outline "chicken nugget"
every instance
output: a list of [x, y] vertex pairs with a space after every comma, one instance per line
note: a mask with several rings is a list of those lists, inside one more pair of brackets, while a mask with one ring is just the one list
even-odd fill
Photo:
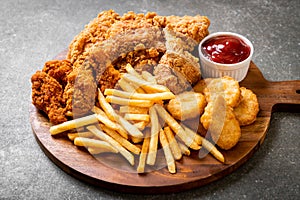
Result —
[[180, 120], [184, 120], [194, 118], [202, 114], [206, 105], [206, 101], [204, 95], [197, 93], [189, 91], [190, 92], [184, 92], [178, 95], [173, 99], [170, 100], [167, 106], [167, 109], [174, 118]]
[[233, 108], [229, 106], [224, 102], [224, 105], [221, 105], [215, 102], [209, 102], [205, 109], [204, 114], [201, 116], [200, 121], [205, 129], [210, 131], [211, 136], [213, 140], [221, 149], [228, 150], [235, 146], [238, 142], [241, 136], [241, 130], [238, 122], [233, 113]]
[[240, 88], [242, 97], [241, 101], [237, 107], [235, 107], [233, 111], [235, 116], [239, 122], [240, 126], [245, 126], [253, 123], [256, 119], [256, 117], [259, 111], [259, 105], [258, 100], [255, 94], [250, 90], [245, 88], [246, 87], [242, 87]]
[[228, 106], [234, 107], [238, 105], [240, 101], [241, 98], [240, 91], [239, 83], [233, 78], [228, 76], [224, 76], [224, 77], [214, 79], [210, 81], [209, 82], [203, 92], [204, 92], [207, 102], [210, 102], [215, 100], [218, 95], [223, 95]]

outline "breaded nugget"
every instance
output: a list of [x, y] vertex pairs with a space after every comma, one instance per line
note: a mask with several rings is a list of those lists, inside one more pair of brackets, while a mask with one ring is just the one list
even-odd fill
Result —
[[167, 109], [174, 118], [182, 121], [188, 119], [194, 118], [202, 114], [206, 105], [206, 101], [204, 95], [197, 93], [189, 91], [190, 92], [184, 92], [178, 95], [176, 95], [175, 99], [171, 99], [167, 105]]
[[224, 106], [216, 101], [219, 101], [217, 100], [213, 102], [209, 102], [205, 109], [204, 114], [201, 116], [200, 121], [205, 129], [210, 131], [211, 136], [213, 140], [221, 149], [228, 150], [235, 146], [238, 142], [241, 136], [241, 130], [238, 122], [233, 112], [233, 108], [229, 106], [224, 102]]
[[238, 81], [237, 81], [231, 77], [227, 76], [223, 76], [225, 77], [218, 78], [211, 80], [203, 92], [204, 92], [207, 102], [210, 102], [215, 100], [218, 95], [223, 95], [228, 106], [234, 107], [238, 105], [240, 101], [241, 97], [240, 93], [240, 89]]
[[246, 87], [242, 87], [240, 88], [242, 97], [241, 101], [237, 107], [235, 107], [233, 111], [236, 117], [239, 122], [240, 126], [245, 126], [250, 124], [254, 122], [259, 111], [259, 105], [258, 100], [255, 94], [250, 90], [245, 88]]
[[202, 79], [197, 82], [193, 87], [194, 92], [196, 92], [204, 94], [204, 90], [213, 78], [204, 78], [206, 79]]

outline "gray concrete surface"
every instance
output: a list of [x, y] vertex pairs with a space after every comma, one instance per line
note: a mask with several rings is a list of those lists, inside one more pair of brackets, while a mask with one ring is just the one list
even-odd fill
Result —
[[299, 60], [300, 40], [299, 36], [300, 28], [300, 0], [283, 1], [279, 0], [269, 0], [241, 1], [237, 0], [223, 1], [181, 0], [171, 1], [167, 0], [159, 1], [103, 1], [75, 1], [69, 0], [59, 1], [29, 0], [1, 0], [0, 15], [0, 112], [0, 199], [201, 199], [300, 199], [299, 151], [300, 145], [300, 113], [274, 113], [271, 122], [266, 139], [263, 145], [247, 163], [231, 174], [220, 180], [203, 187], [175, 194], [153, 195], [145, 195], [123, 194], [92, 186], [82, 182], [66, 174], [46, 157], [35, 140], [30, 127], [28, 108], [31, 101], [31, 90], [30, 77], [36, 70], [41, 69], [44, 63], [66, 48], [76, 34], [92, 19], [102, 10], [113, 9], [122, 14], [127, 11], [132, 10], [138, 12], [154, 11], [162, 15], [194, 15], [199, 14], [208, 16], [211, 21], [210, 32], [223, 31], [231, 31], [240, 33], [248, 37], [253, 43], [255, 48], [254, 61], [267, 79], [275, 81], [300, 80], [300, 64]]

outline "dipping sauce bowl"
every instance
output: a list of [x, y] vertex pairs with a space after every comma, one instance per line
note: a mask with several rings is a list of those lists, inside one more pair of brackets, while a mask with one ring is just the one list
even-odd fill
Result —
[[202, 40], [199, 45], [199, 53], [200, 59], [201, 73], [203, 78], [216, 78], [226, 76], [230, 76], [240, 82], [246, 77], [253, 54], [254, 50], [252, 43], [245, 37], [239, 34], [230, 32], [217, 32], [209, 35]]

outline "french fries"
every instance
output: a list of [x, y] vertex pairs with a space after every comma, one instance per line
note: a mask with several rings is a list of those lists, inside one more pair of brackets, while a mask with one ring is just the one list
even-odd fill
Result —
[[186, 132], [187, 132], [195, 136], [196, 140], [200, 142], [198, 143], [201, 143], [204, 148], [209, 152], [218, 160], [223, 163], [225, 162], [225, 159], [221, 152], [211, 143], [207, 140], [201, 136], [196, 133], [192, 130], [185, 126], [184, 127]]
[[88, 126], [87, 129], [92, 132], [95, 136], [107, 142], [113, 146], [115, 148], [123, 155], [125, 159], [127, 159], [130, 164], [133, 165], [134, 165], [134, 156], [119, 143], [111, 137], [106, 134], [100, 130], [95, 126]]
[[143, 79], [153, 84], [157, 84], [157, 82], [154, 76], [150, 73], [146, 71], [142, 71], [142, 74], [141, 75]]
[[170, 148], [169, 143], [165, 134], [163, 130], [161, 129], [159, 133], [160, 142], [162, 146], [165, 156], [169, 172], [172, 173], [176, 173], [176, 170], [175, 161]]
[[150, 165], [154, 165], [155, 163], [157, 153], [158, 143], [158, 134], [160, 129], [160, 125], [159, 123], [157, 114], [153, 106], [149, 109], [149, 113], [151, 120], [151, 135], [150, 140], [149, 151], [147, 159], [147, 164]]
[[[94, 114], [84, 117], [68, 121], [50, 128], [51, 135], [54, 135], [77, 128], [78, 133], [68, 133], [68, 138], [77, 146], [85, 146], [90, 154], [94, 155], [104, 153], [119, 153], [127, 160], [130, 165], [134, 166], [135, 162], [134, 154], [138, 158], [137, 173], [144, 173], [147, 165], [154, 166], [161, 147], [167, 164], [169, 173], [176, 173], [176, 161], [181, 159], [183, 155], [190, 156], [191, 150], [198, 150], [203, 147], [218, 160], [224, 164], [225, 159], [221, 152], [210, 142], [183, 124], [177, 121], [164, 107], [164, 101], [175, 98], [175, 95], [166, 87], [162, 85], [158, 85], [155, 78], [151, 73], [144, 71], [140, 74], [129, 64], [125, 68], [127, 73], [123, 74], [118, 83], [121, 89], [105, 89], [104, 94], [98, 88], [98, 100], [100, 107], [95, 106], [92, 110]], [[119, 111], [114, 110], [111, 104], [118, 104]], [[161, 123], [158, 119], [162, 119]]]
[[151, 107], [153, 104], [153, 102], [149, 100], [134, 99], [120, 98], [122, 97], [112, 96], [106, 96], [106, 101], [110, 103], [121, 105], [135, 106], [146, 107]]
[[124, 119], [131, 121], [142, 121], [149, 122], [150, 120], [150, 118], [148, 114], [130, 114], [128, 113], [124, 115]]
[[87, 131], [88, 132], [84, 132], [72, 133], [68, 133], [68, 137], [71, 141], [75, 141], [73, 140], [77, 137], [82, 137], [89, 138], [93, 136], [93, 134], [91, 132]]
[[171, 92], [152, 93], [148, 94], [134, 93], [126, 92], [114, 89], [106, 89], [104, 93], [106, 95], [112, 95], [124, 98], [132, 99], [149, 100], [153, 101], [166, 100], [175, 98], [175, 95]]
[[145, 107], [133, 106], [120, 106], [119, 112], [122, 113], [126, 113], [141, 114], [147, 114], [149, 109], [150, 108]]
[[127, 121], [127, 120], [120, 116], [117, 116], [116, 119], [119, 124], [128, 132], [131, 136], [139, 138], [143, 138], [143, 134], [138, 128]]
[[139, 159], [139, 163], [137, 168], [137, 172], [140, 173], [144, 173], [145, 169], [146, 160], [148, 153], [149, 146], [150, 140], [150, 133], [148, 132], [145, 133], [145, 139], [144, 137], [141, 153]]
[[129, 63], [125, 66], [125, 68], [128, 73], [129, 74], [130, 74], [136, 77], [141, 79], [143, 77], [137, 72], [136, 71]]
[[111, 121], [105, 113], [99, 108], [95, 106], [94, 106], [93, 110], [97, 115], [96, 114], [97, 119], [108, 127], [119, 132], [121, 136], [127, 139], [128, 139], [128, 135], [126, 131], [122, 126], [115, 122]]
[[164, 128], [164, 131], [168, 141], [169, 141], [170, 148], [175, 160], [179, 160], [183, 157], [182, 156], [181, 150], [178, 144], [170, 127], [168, 126]]
[[146, 91], [148, 93], [165, 92], [169, 92], [170, 90], [166, 87], [162, 85], [160, 85], [154, 84], [139, 78], [130, 74], [125, 74], [121, 77], [123, 78], [127, 81], [129, 81], [133, 83], [139, 87], [140, 87]]
[[114, 139], [124, 147], [131, 152], [135, 154], [139, 155], [139, 154], [141, 150], [141, 149], [131, 143], [126, 139], [124, 138], [115, 131], [109, 128], [104, 125], [100, 125], [101, 129], [110, 136]]
[[175, 119], [160, 105], [159, 104], [155, 104], [154, 106], [158, 114], [178, 136], [186, 145], [195, 150], [199, 150], [200, 148], [200, 147], [193, 139], [190, 135], [185, 132], [185, 131]]
[[115, 121], [115, 117], [116, 115], [115, 111], [112, 107], [105, 99], [105, 98], [100, 89], [98, 89], [98, 100], [101, 107], [104, 111], [110, 120]]
[[92, 147], [96, 149], [101, 150], [101, 152], [107, 152], [118, 153], [118, 150], [108, 143], [109, 142], [102, 141], [95, 139], [88, 138], [82, 137], [77, 137], [74, 139], [74, 143], [77, 147], [78, 146]]
[[55, 125], [50, 127], [50, 131], [49, 129], [51, 135], [55, 135], [72, 129], [80, 127], [91, 124], [98, 122], [96, 115], [91, 115], [84, 117], [75, 119], [68, 121], [65, 122], [61, 124]]

